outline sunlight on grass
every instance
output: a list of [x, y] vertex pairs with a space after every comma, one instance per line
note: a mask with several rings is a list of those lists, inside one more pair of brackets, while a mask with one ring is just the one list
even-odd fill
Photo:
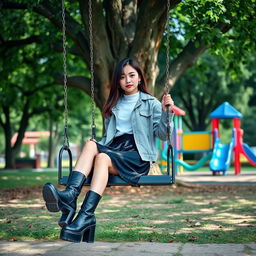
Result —
[[[212, 186], [192, 189], [179, 187], [173, 188], [112, 188], [107, 190], [96, 211], [97, 223], [96, 240], [101, 241], [148, 241], [167, 242], [171, 241], [185, 243], [193, 236], [197, 238], [192, 242], [199, 243], [244, 243], [256, 241], [256, 203], [255, 198], [256, 186], [237, 186], [226, 189]], [[5, 239], [30, 240], [37, 239], [54, 240], [59, 238], [60, 229], [57, 223], [61, 213], [51, 213], [47, 211], [40, 190], [45, 181], [54, 180], [56, 183], [56, 174], [52, 172], [45, 172], [35, 173], [26, 171], [21, 173], [20, 182], [16, 178], [16, 174], [5, 174], [0, 176], [3, 186], [10, 187], [13, 183], [17, 186], [21, 184], [27, 188], [33, 184], [37, 187], [37, 196], [20, 199], [14, 195], [19, 189], [13, 190], [11, 196], [0, 203], [0, 239]], [[78, 200], [78, 210], [83, 201], [85, 193], [84, 189]], [[3, 196], [7, 192], [3, 189]], [[34, 191], [32, 186], [29, 191]]]
[[109, 213], [112, 212], [110, 213], [115, 212], [120, 212], [120, 210], [112, 210], [106, 209], [108, 210], [102, 210], [102, 213]]
[[212, 209], [211, 207], [211, 209], [207, 208], [205, 209], [200, 209], [200, 213], [201, 212], [205, 214], [212, 214], [216, 213], [216, 209]]

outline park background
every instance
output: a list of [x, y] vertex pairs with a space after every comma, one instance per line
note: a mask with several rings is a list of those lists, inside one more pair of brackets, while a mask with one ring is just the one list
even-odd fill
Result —
[[[188, 0], [184, 1], [174, 0], [170, 1], [170, 44], [166, 47], [166, 2], [154, 0], [142, 1], [128, 1], [112, 0], [110, 1], [93, 1], [93, 16], [95, 91], [97, 138], [101, 137], [103, 129], [101, 111], [108, 94], [112, 71], [119, 60], [127, 56], [135, 57], [143, 67], [152, 94], [160, 99], [164, 89], [166, 69], [166, 48], [169, 47], [170, 59], [168, 83], [176, 105], [187, 112], [183, 118], [184, 131], [210, 131], [210, 121], [209, 114], [226, 100], [244, 115], [240, 124], [244, 132], [244, 141], [252, 147], [256, 146], [256, 39], [255, 1]], [[41, 138], [33, 153], [41, 153], [43, 161], [41, 166], [48, 168], [56, 168], [56, 154], [63, 143], [64, 111], [63, 87], [62, 22], [61, 2], [52, 0], [31, 1], [33, 0], [8, 1], [2, 0], [0, 7], [0, 109], [0, 142], [1, 168], [10, 170], [15, 169], [15, 159], [19, 157], [30, 157], [30, 149], [28, 145], [22, 145], [22, 140], [26, 131], [49, 131], [51, 136]], [[67, 53], [69, 133], [71, 145], [79, 152], [86, 139], [91, 136], [91, 115], [88, 26], [89, 19], [87, 1], [65, 1], [66, 9]], [[4, 190], [2, 199], [10, 200], [32, 195], [31, 186], [40, 185], [36, 190], [38, 199], [41, 183], [48, 181], [56, 182], [56, 173], [43, 173], [41, 177], [24, 170], [17, 184], [10, 172], [2, 174], [1, 186]], [[222, 188], [209, 189], [221, 193], [222, 199], [229, 192], [233, 201], [226, 204], [231, 213], [238, 204], [238, 213], [255, 214], [255, 205], [252, 200], [255, 187], [248, 188], [242, 193], [245, 198], [237, 198], [245, 188]], [[2, 234], [3, 238], [10, 239], [35, 238], [56, 239], [58, 233], [52, 223], [52, 219], [47, 220], [49, 228], [38, 235], [37, 228], [42, 223], [35, 223], [30, 217], [19, 233], [15, 227], [10, 228], [11, 232]], [[168, 206], [174, 207], [177, 215], [186, 209], [186, 196], [190, 196], [192, 187], [184, 191], [157, 188], [162, 197], [159, 201], [165, 206], [161, 210], [163, 214]], [[184, 235], [161, 236], [157, 227], [152, 234], [141, 238], [150, 241], [155, 235], [159, 241], [189, 240], [209, 241], [207, 236]], [[133, 204], [148, 206], [155, 202], [148, 198], [154, 191], [145, 189], [139, 192], [135, 188], [131, 195], [139, 193], [142, 198]], [[221, 138], [224, 143], [229, 141], [232, 131], [232, 123], [228, 120], [221, 122]], [[116, 233], [111, 230], [111, 223], [105, 223], [97, 237], [108, 240], [115, 239]], [[255, 228], [255, 219], [251, 218], [244, 223], [249, 225], [250, 232], [241, 230], [244, 243], [255, 239], [251, 228]], [[138, 233], [129, 230], [121, 221], [118, 229], [127, 230], [119, 239], [140, 239]], [[194, 219], [184, 218], [191, 229], [202, 228], [202, 223]], [[197, 200], [201, 200], [210, 190], [196, 187]], [[224, 207], [223, 202], [206, 199], [208, 207]], [[13, 187], [29, 187], [20, 197], [17, 192], [7, 189]], [[141, 214], [136, 211], [132, 214], [127, 208], [120, 217], [131, 214], [135, 220]], [[212, 237], [219, 242], [223, 240], [223, 235], [213, 230]], [[14, 219], [6, 217], [3, 224], [6, 231], [9, 224], [15, 223]], [[45, 208], [35, 214], [46, 218]], [[143, 213], [149, 219], [152, 214], [151, 209]], [[228, 242], [232, 235], [238, 230], [232, 228], [231, 235], [226, 237]], [[16, 132], [18, 136], [16, 142], [12, 144], [12, 138]], [[105, 205], [112, 198], [110, 193], [106, 197]], [[26, 201], [22, 211], [31, 203]], [[23, 231], [31, 224], [29, 233]], [[155, 228], [156, 222], [147, 228]], [[10, 211], [3, 216], [12, 216]], [[100, 219], [106, 218], [103, 211]], [[167, 193], [173, 192], [172, 199]], [[110, 207], [109, 212], [116, 210]], [[19, 175], [13, 170], [14, 176]], [[224, 222], [218, 226], [225, 226]]]
[[[251, 146], [256, 146], [256, 97], [255, 38], [254, 1], [182, 1], [170, 1], [170, 62], [169, 85], [176, 105], [187, 112], [183, 119], [185, 131], [203, 131], [210, 130], [210, 121], [209, 114], [226, 100], [243, 114], [242, 125], [244, 132], [244, 141]], [[50, 131], [50, 137], [43, 137], [36, 147], [37, 152], [47, 152], [48, 160], [47, 167], [54, 167], [57, 149], [63, 142], [64, 113], [62, 79], [63, 70], [61, 4], [54, 1], [3, 1], [1, 8], [1, 43], [0, 96], [1, 100], [0, 133], [0, 155], [6, 158], [5, 168], [14, 168], [14, 159], [22, 153], [29, 158], [29, 146], [20, 144], [25, 131]], [[94, 1], [93, 14], [95, 90], [97, 137], [100, 138], [102, 134], [102, 118], [100, 112], [108, 94], [112, 71], [116, 62], [127, 55], [136, 57], [144, 69], [151, 93], [160, 99], [164, 89], [166, 61], [166, 31], [164, 31], [166, 18], [166, 1], [161, 1]], [[90, 84], [88, 36], [88, 13], [87, 2], [79, 1], [72, 2], [66, 1], [67, 53], [69, 128], [70, 142], [81, 147], [91, 133], [90, 92]], [[223, 141], [229, 140], [232, 124], [229, 120], [221, 123], [223, 128], [221, 132]], [[11, 139], [17, 131], [18, 137], [15, 144], [11, 144]]]

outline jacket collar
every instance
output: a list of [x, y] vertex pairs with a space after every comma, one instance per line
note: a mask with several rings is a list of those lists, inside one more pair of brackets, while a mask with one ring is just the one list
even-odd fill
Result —
[[142, 101], [150, 100], [154, 99], [154, 97], [146, 93], [142, 92], [140, 92], [140, 97], [134, 108], [135, 109], [139, 107], [142, 103]]
[[142, 92], [140, 92], [140, 99], [143, 100], [150, 100], [154, 99], [154, 97], [146, 93]]
[[[154, 97], [146, 93], [140, 91], [140, 94], [139, 99], [134, 108], [134, 109], [138, 107], [142, 104], [142, 101], [151, 100], [155, 99], [154, 98]], [[118, 109], [118, 108], [116, 105], [114, 108], [113, 106], [112, 113], [114, 113], [115, 114]]]

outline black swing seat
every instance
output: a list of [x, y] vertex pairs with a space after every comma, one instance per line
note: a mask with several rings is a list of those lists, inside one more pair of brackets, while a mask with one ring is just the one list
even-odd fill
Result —
[[[174, 180], [171, 175], [144, 175], [146, 176], [141, 176], [137, 185], [133, 185], [137, 187], [138, 187], [142, 185], [149, 185], [156, 186], [169, 185], [174, 183]], [[123, 180], [120, 176], [110, 175], [109, 178], [107, 186], [132, 186], [132, 185]], [[60, 177], [59, 182], [60, 185], [66, 185], [68, 180], [68, 176], [62, 176], [64, 177]], [[84, 182], [84, 186], [89, 186], [91, 182], [91, 177], [88, 177], [85, 183]]]
[[[175, 183], [175, 174], [173, 156], [173, 150], [171, 146], [170, 147], [167, 152], [167, 175], [149, 175], [141, 176], [138, 183], [134, 186], [138, 187], [142, 185], [149, 185], [156, 186], [169, 185]], [[60, 149], [59, 153], [58, 172], [58, 184], [63, 185], [67, 185], [68, 177], [70, 176], [63, 176], [62, 173], [62, 165], [63, 153], [65, 150], [68, 154], [69, 162], [69, 175], [72, 171], [72, 154], [70, 149], [68, 146], [64, 146]], [[108, 181], [107, 186], [131, 186], [131, 184], [130, 184], [125, 181], [119, 176], [114, 175], [110, 175]], [[91, 182], [91, 174], [86, 180], [86, 181], [83, 186], [89, 186]], [[172, 169], [170, 173], [170, 163], [169, 159], [170, 157], [170, 153], [171, 151], [172, 165]]]

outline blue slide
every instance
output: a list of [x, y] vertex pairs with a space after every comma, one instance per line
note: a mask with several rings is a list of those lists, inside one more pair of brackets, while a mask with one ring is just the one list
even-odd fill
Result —
[[212, 157], [209, 166], [211, 170], [211, 171], [216, 172], [222, 171], [223, 173], [223, 175], [225, 175], [227, 170], [230, 166], [230, 165], [232, 158], [232, 153], [234, 145], [234, 139], [233, 137], [230, 143], [231, 144], [221, 144], [220, 140], [218, 137], [215, 142]]
[[243, 143], [243, 149], [246, 156], [250, 163], [254, 166], [256, 166], [256, 155], [250, 147], [245, 143]]

